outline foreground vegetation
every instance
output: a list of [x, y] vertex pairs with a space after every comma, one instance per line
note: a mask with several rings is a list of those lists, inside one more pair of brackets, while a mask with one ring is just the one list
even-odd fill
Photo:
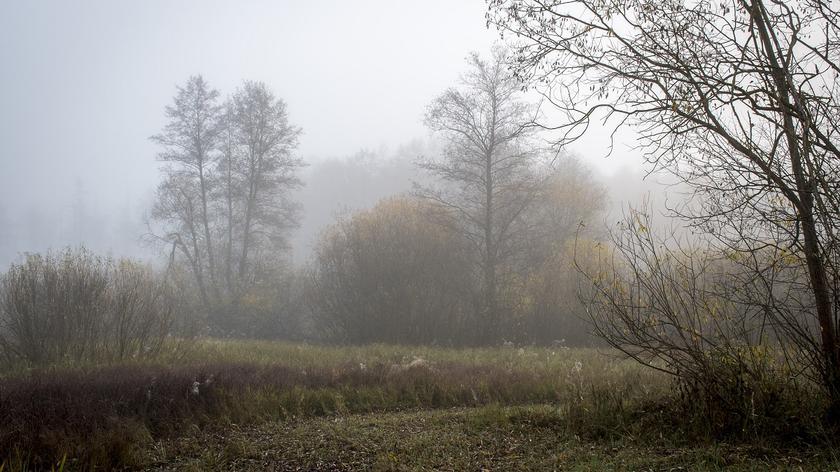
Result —
[[755, 444], [705, 443], [688, 444], [670, 437], [654, 440], [618, 434], [599, 438], [578, 435], [570, 428], [562, 412], [552, 405], [509, 407], [491, 406], [427, 411], [411, 411], [342, 416], [265, 423], [255, 427], [234, 427], [221, 433], [199, 432], [172, 442], [158, 443], [151, 449], [152, 470], [364, 470], [387, 471], [432, 470], [521, 470], [632, 471], [729, 470], [734, 471], [835, 470], [839, 461], [830, 449], [769, 447]]
[[[806, 405], [779, 428], [787, 437], [769, 428], [719, 432], [708, 426], [706, 416], [675, 400], [669, 380], [650, 368], [591, 349], [505, 347], [463, 350], [375, 345], [363, 347], [327, 347], [275, 342], [204, 340], [182, 355], [101, 365], [76, 364], [7, 372], [0, 382], [0, 448], [7, 471], [27, 467], [46, 470], [63, 461], [65, 469], [118, 468], [271, 469], [338, 470], [377, 468], [384, 470], [491, 468], [508, 469], [515, 464], [538, 471], [553, 465], [590, 470], [688, 464], [713, 470], [726, 465], [748, 466], [755, 459], [782, 469], [805, 462], [807, 469], [831, 469], [830, 433], [818, 427], [819, 417], [808, 416]], [[720, 438], [731, 443], [727, 446], [712, 446]]]

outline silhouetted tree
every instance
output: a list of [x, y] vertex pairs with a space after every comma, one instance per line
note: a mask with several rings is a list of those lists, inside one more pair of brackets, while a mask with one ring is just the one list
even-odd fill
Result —
[[296, 225], [296, 206], [288, 194], [301, 183], [295, 175], [302, 162], [292, 155], [300, 130], [289, 124], [284, 102], [273, 95], [263, 83], [246, 81], [224, 105], [218, 105], [218, 92], [209, 88], [202, 77], [190, 77], [186, 86], [178, 88], [174, 105], [165, 109], [170, 120], [162, 133], [151, 138], [165, 148], [158, 157], [166, 163], [164, 180], [159, 186], [152, 216], [163, 225], [162, 233], [155, 236], [170, 248], [171, 264], [186, 264], [195, 284], [181, 284], [196, 287], [205, 312], [212, 312], [211, 323], [233, 328], [242, 310], [265, 317], [270, 308], [264, 301], [279, 299], [266, 286], [271, 283], [283, 285], [279, 280], [284, 269], [287, 231]]
[[485, 60], [473, 53], [468, 59], [469, 71], [462, 76], [460, 88], [450, 88], [431, 103], [426, 114], [426, 124], [443, 137], [446, 146], [440, 158], [421, 162], [421, 167], [438, 178], [442, 183], [435, 187], [418, 187], [417, 194], [449, 209], [445, 224], [460, 231], [473, 245], [481, 277], [483, 307], [480, 325], [485, 343], [500, 341], [501, 310], [499, 304], [500, 269], [516, 249], [513, 228], [537, 193], [538, 183], [533, 171], [534, 159], [537, 150], [532, 140], [533, 130], [525, 125], [531, 120], [532, 109], [520, 97], [521, 84], [508, 70], [506, 49], [494, 48], [491, 59]]
[[[838, 147], [840, 108], [840, 11], [836, 3], [817, 0], [774, 1], [734, 0], [721, 2], [584, 0], [491, 0], [488, 21], [520, 38], [516, 52], [517, 77], [534, 82], [566, 120], [554, 127], [562, 132], [559, 145], [583, 134], [594, 118], [616, 125], [634, 124], [649, 163], [669, 170], [696, 189], [697, 202], [681, 213], [713, 237], [723, 251], [734, 253], [756, 279], [771, 287], [777, 264], [791, 268], [786, 284], [795, 284], [805, 296], [794, 301], [771, 291], [761, 305], [780, 341], [794, 345], [789, 352], [805, 358], [830, 397], [835, 418], [840, 418], [840, 237], [840, 151]], [[618, 343], [631, 351], [641, 345]], [[799, 322], [804, 314], [812, 322]]]
[[185, 86], [178, 88], [173, 104], [166, 107], [165, 114], [169, 120], [161, 134], [153, 135], [150, 139], [163, 147], [163, 151], [158, 154], [158, 159], [169, 164], [166, 168], [166, 181], [158, 188], [158, 201], [152, 215], [167, 225], [163, 240], [179, 250], [189, 262], [199, 286], [203, 302], [209, 305], [208, 292], [212, 293], [215, 301], [219, 298], [211, 223], [212, 217], [209, 212], [212, 175], [215, 165], [215, 153], [219, 131], [220, 107], [218, 103], [219, 92], [210, 88], [201, 76], [194, 76], [189, 78]]
[[246, 81], [231, 99], [232, 117], [234, 125], [233, 136], [235, 147], [231, 164], [235, 177], [227, 182], [235, 184], [238, 188], [233, 194], [239, 196], [239, 207], [241, 218], [238, 245], [239, 252], [235, 272], [238, 280], [234, 285], [233, 293], [241, 292], [243, 285], [253, 278], [255, 273], [266, 265], [260, 262], [269, 260], [286, 249], [286, 232], [297, 224], [296, 213], [297, 207], [290, 199], [289, 191], [301, 184], [295, 173], [303, 163], [291, 153], [297, 146], [300, 129], [289, 124], [285, 103], [273, 95], [263, 83]]

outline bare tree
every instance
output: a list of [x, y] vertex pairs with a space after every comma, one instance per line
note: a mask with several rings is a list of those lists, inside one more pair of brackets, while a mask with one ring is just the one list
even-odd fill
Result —
[[558, 145], [579, 137], [595, 118], [614, 126], [634, 124], [650, 163], [670, 170], [697, 190], [697, 204], [681, 211], [698, 227], [713, 235], [722, 248], [760, 262], [758, 274], [779, 259], [750, 256], [767, 248], [786, 257], [788, 265], [799, 265], [807, 275], [802, 311], [815, 321], [801, 330], [785, 325], [789, 309], [781, 303], [766, 303], [768, 316], [811, 359], [811, 365], [829, 394], [835, 418], [840, 416], [840, 248], [837, 233], [840, 222], [840, 150], [837, 146], [840, 80], [840, 11], [835, 3], [818, 0], [730, 0], [721, 2], [584, 0], [489, 0], [488, 22], [522, 38], [517, 48], [517, 76], [537, 83], [543, 94], [566, 118], [553, 128], [562, 132]]
[[[153, 219], [163, 223], [163, 232], [156, 237], [170, 247], [170, 262], [188, 266], [205, 312], [216, 315], [211, 321], [223, 321], [217, 317], [233, 315], [243, 296], [250, 290], [265, 290], [260, 285], [275, 279], [281, 268], [286, 249], [285, 238], [287, 231], [296, 224], [296, 207], [289, 197], [290, 190], [301, 184], [294, 173], [302, 162], [292, 155], [300, 130], [289, 124], [284, 102], [273, 95], [264, 84], [246, 81], [224, 105], [218, 105], [218, 92], [209, 89], [201, 76], [190, 78], [186, 86], [178, 88], [174, 104], [165, 110], [170, 120], [162, 133], [151, 138], [165, 148], [158, 157], [168, 164], [152, 212]], [[225, 327], [232, 324], [224, 320]]]
[[[182, 203], [177, 210], [171, 204], [155, 209], [156, 217], [171, 225], [163, 239], [180, 250], [189, 261], [201, 288], [204, 304], [209, 303], [207, 286], [218, 301], [219, 286], [216, 280], [213, 240], [211, 233], [211, 216], [208, 210], [217, 141], [219, 132], [219, 117], [218, 92], [210, 88], [200, 75], [190, 77], [184, 87], [178, 87], [173, 104], [166, 107], [165, 114], [169, 120], [162, 133], [152, 136], [151, 140], [165, 148], [157, 157], [162, 161], [168, 163], [166, 183], [159, 188], [159, 202], [175, 197]], [[171, 193], [181, 194], [179, 199]]]
[[232, 103], [228, 102], [225, 106], [221, 121], [221, 128], [219, 144], [220, 155], [218, 160], [217, 177], [220, 183], [216, 187], [215, 199], [218, 207], [217, 209], [223, 221], [223, 276], [227, 299], [234, 296], [234, 264], [235, 236], [240, 219], [239, 215], [240, 181], [237, 171], [237, 157], [236, 125]]
[[515, 224], [536, 194], [537, 187], [532, 169], [536, 149], [532, 142], [533, 130], [525, 125], [531, 118], [531, 107], [519, 98], [521, 85], [507, 69], [507, 50], [497, 47], [488, 61], [474, 53], [468, 58], [469, 71], [461, 77], [461, 87], [448, 89], [428, 107], [425, 124], [445, 138], [446, 147], [440, 159], [421, 162], [421, 167], [442, 180], [436, 188], [418, 187], [418, 194], [449, 209], [447, 224], [460, 230], [472, 244], [477, 254], [483, 289], [481, 295], [483, 304], [481, 326], [485, 343], [499, 341], [500, 312], [499, 303], [500, 268], [516, 249], [513, 238]]
[[170, 256], [170, 268], [176, 263], [176, 256], [180, 255], [188, 266], [197, 287], [202, 305], [206, 308], [209, 304], [205, 275], [206, 269], [202, 255], [202, 249], [198, 214], [200, 206], [199, 199], [191, 180], [186, 176], [179, 174], [171, 174], [166, 176], [164, 181], [158, 187], [156, 200], [152, 209], [152, 216], [155, 220], [169, 223], [165, 229], [165, 233], [161, 235], [151, 234], [156, 239], [171, 245]]
[[291, 154], [297, 145], [300, 129], [291, 125], [288, 121], [285, 102], [275, 97], [263, 83], [247, 81], [231, 98], [232, 116], [234, 123], [235, 154], [232, 164], [236, 177], [232, 180], [239, 188], [237, 194], [240, 198], [241, 212], [239, 251], [236, 272], [238, 280], [234, 293], [241, 293], [242, 287], [260, 269], [259, 262], [275, 255], [286, 248], [286, 231], [296, 225], [296, 207], [289, 197], [289, 191], [301, 184], [295, 173], [303, 162]]

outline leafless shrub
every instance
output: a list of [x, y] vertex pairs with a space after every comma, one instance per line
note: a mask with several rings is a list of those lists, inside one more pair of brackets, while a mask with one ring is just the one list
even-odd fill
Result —
[[173, 321], [173, 295], [166, 286], [161, 283], [150, 268], [130, 261], [122, 260], [112, 267], [109, 295], [106, 301], [108, 308], [104, 322], [108, 336], [101, 341], [110, 358], [120, 359], [159, 352], [172, 327]]
[[99, 257], [84, 249], [55, 253], [27, 255], [23, 263], [12, 265], [0, 282], [0, 348], [7, 362], [22, 361], [37, 364], [60, 361], [76, 361], [98, 359], [122, 359], [158, 353], [173, 325], [174, 299], [167, 286], [158, 280], [151, 269], [128, 260], [116, 261]]
[[[641, 363], [673, 375], [684, 405], [694, 407], [701, 405], [710, 427], [718, 431], [756, 427], [756, 421], [772, 425], [772, 420], [789, 421], [788, 412], [796, 410], [791, 403], [813, 389], [818, 376], [793, 353], [798, 352], [793, 338], [777, 326], [768, 304], [784, 299], [779, 293], [793, 286], [778, 277], [776, 286], [757, 283], [755, 273], [746, 269], [737, 256], [698, 243], [688, 244], [673, 235], [659, 239], [652, 230], [650, 218], [643, 212], [631, 211], [614, 234], [609, 251], [604, 248], [597, 264], [580, 268], [594, 289], [585, 300], [596, 334], [610, 344]], [[790, 318], [802, 322], [808, 318], [787, 305]], [[753, 258], [767, 258], [771, 253], [757, 253]]]

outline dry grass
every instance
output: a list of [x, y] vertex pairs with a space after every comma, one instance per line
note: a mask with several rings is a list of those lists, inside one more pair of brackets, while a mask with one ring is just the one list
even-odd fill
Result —
[[757, 445], [698, 442], [691, 444], [680, 443], [669, 437], [653, 440], [624, 435], [605, 440], [594, 440], [575, 434], [554, 404], [510, 407], [493, 406], [307, 418], [216, 430], [198, 431], [173, 441], [159, 441], [150, 448], [147, 465], [151, 471], [227, 471], [271, 470], [276, 471], [477, 471], [481, 470], [498, 471], [673, 471], [835, 471], [840, 461], [827, 450], [818, 448], [768, 448]]
[[511, 348], [455, 349], [392, 346], [334, 347], [272, 342], [203, 340], [194, 344], [186, 354], [103, 366], [75, 365], [17, 371], [0, 379], [0, 450], [8, 470], [27, 467], [46, 470], [66, 457], [69, 469], [135, 467], [149, 464], [151, 451], [184, 438], [196, 438], [195, 429], [222, 432], [268, 422], [291, 423], [316, 418], [344, 418], [361, 414], [383, 419], [397, 412], [411, 411], [420, 416], [451, 408], [492, 408], [479, 415], [479, 424], [491, 409], [528, 405], [550, 405], [551, 415], [539, 414], [528, 421], [543, 422], [566, 437], [597, 444], [622, 440], [659, 441], [660, 434], [683, 441], [691, 439], [691, 418], [680, 417], [673, 405], [669, 381], [651, 369], [592, 349]]

